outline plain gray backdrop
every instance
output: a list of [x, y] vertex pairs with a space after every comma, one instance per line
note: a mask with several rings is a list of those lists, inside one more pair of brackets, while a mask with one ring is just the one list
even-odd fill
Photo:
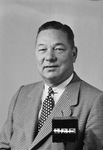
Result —
[[35, 60], [35, 39], [37, 30], [40, 25], [47, 21], [52, 20], [57, 20], [70, 25], [74, 32], [75, 36], [76, 45], [78, 48], [78, 56], [77, 60], [75, 64], [75, 69], [79, 76], [86, 81], [100, 89], [103, 90], [103, 1], [73, 0], [0, 0], [0, 131], [6, 119], [10, 102], [12, 97], [21, 85], [30, 83], [35, 82], [41, 79], [37, 70]]

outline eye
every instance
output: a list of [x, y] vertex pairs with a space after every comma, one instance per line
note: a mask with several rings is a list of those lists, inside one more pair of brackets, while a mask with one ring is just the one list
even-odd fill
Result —
[[62, 52], [66, 50], [65, 49], [61, 47], [57, 47], [54, 49], [58, 52]]
[[60, 51], [64, 50], [61, 48], [56, 48], [56, 50]]
[[38, 51], [40, 52], [44, 52], [48, 49], [44, 48], [39, 48]]

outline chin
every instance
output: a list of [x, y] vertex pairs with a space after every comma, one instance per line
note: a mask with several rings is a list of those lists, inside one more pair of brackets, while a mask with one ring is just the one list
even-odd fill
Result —
[[43, 74], [44, 77], [48, 79], [51, 78], [59, 77], [57, 76], [59, 75], [55, 72], [45, 72], [45, 74]]
[[57, 80], [58, 76], [59, 75], [53, 75], [51, 74], [47, 75], [47, 74], [42, 77], [44, 78], [51, 81], [53, 80]]
[[57, 79], [57, 76], [45, 76], [46, 79], [51, 80]]

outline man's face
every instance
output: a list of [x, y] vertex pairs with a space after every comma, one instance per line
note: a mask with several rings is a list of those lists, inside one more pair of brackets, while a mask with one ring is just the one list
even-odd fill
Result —
[[76, 52], [75, 48], [72, 49], [69, 42], [67, 38], [67, 34], [64, 32], [60, 30], [54, 29], [48, 29], [40, 32], [37, 38], [36, 45], [36, 59], [37, 65], [39, 72], [43, 78], [47, 83], [52, 83], [53, 85], [57, 85], [64, 81], [70, 76], [73, 71], [73, 63], [75, 62], [76, 56]]

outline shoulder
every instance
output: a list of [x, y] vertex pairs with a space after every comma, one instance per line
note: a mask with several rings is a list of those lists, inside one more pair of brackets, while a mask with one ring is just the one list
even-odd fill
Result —
[[83, 93], [84, 97], [85, 95], [88, 96], [94, 96], [103, 95], [103, 91], [102, 91], [99, 89], [95, 87], [83, 80], [74, 72], [74, 77], [73, 81], [74, 79], [74, 84], [78, 82], [80, 82], [80, 93]]
[[83, 100], [84, 98], [84, 101], [90, 104], [94, 104], [93, 103], [101, 101], [103, 104], [103, 91], [102, 91], [97, 88], [82, 80], [81, 81], [80, 94], [82, 98]]
[[103, 94], [103, 91], [102, 91], [99, 89], [86, 82], [82, 80], [81, 81], [81, 90], [85, 90], [83, 91], [90, 93], [95, 93], [96, 95], [99, 94], [99, 95]]
[[79, 98], [79, 102], [78, 102], [81, 108], [82, 109], [86, 111], [87, 112], [93, 110], [92, 108], [95, 108], [95, 110], [99, 110], [98, 109], [100, 105], [103, 109], [103, 92], [97, 88], [86, 82], [82, 80], [80, 82], [80, 86], [78, 98]]
[[39, 91], [40, 87], [42, 87], [43, 83], [43, 81], [39, 81], [37, 82], [25, 85], [22, 85], [13, 96], [12, 100], [11, 101], [10, 106], [14, 106], [13, 107], [18, 103], [16, 102], [21, 102], [25, 101], [25, 100], [29, 93], [31, 93], [33, 91], [34, 92], [35, 91]]
[[26, 89], [32, 89], [38, 86], [43, 84], [43, 81], [37, 81], [39, 82], [32, 83], [25, 85], [23, 85], [23, 88]]
[[20, 92], [24, 93], [24, 92], [28, 93], [34, 89], [37, 88], [41, 87], [43, 85], [43, 81], [37, 81], [39, 82], [32, 83], [25, 85], [21, 86], [20, 88]]
[[13, 98], [15, 100], [19, 99], [28, 95], [32, 90], [35, 91], [36, 89], [36, 91], [40, 89], [41, 86], [42, 88], [43, 82], [44, 81], [39, 81], [37, 82], [25, 85], [22, 85], [17, 91], [14, 95]]

